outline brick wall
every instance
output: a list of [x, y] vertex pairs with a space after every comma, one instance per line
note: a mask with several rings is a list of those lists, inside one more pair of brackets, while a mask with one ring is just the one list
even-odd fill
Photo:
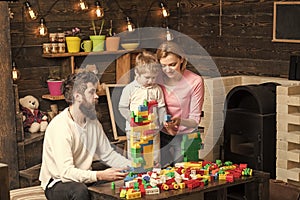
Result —
[[204, 116], [201, 120], [200, 126], [204, 127], [204, 136], [203, 134], [204, 149], [199, 151], [200, 158], [213, 161], [222, 158], [220, 149], [223, 143], [224, 105], [226, 96], [230, 90], [239, 85], [260, 84], [268, 82], [275, 82], [280, 84], [277, 88], [277, 162], [276, 167], [277, 179], [287, 181], [300, 182], [300, 81], [291, 81], [283, 78], [252, 76], [226, 76], [228, 77], [205, 78], [205, 98], [203, 108]]

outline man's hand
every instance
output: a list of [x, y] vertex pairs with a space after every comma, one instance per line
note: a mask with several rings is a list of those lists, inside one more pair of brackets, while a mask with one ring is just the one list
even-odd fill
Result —
[[125, 178], [128, 174], [129, 173], [124, 171], [127, 169], [123, 168], [125, 169], [117, 168], [108, 168], [108, 169], [100, 171], [97, 171], [97, 180], [101, 180], [112, 181], [121, 180]]

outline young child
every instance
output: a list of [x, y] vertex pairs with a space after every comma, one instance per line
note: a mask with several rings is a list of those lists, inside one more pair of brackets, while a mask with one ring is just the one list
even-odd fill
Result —
[[156, 100], [158, 104], [155, 114], [157, 118], [156, 122], [157, 128], [156, 128], [153, 140], [154, 162], [154, 166], [158, 166], [160, 162], [160, 139], [159, 130], [162, 126], [164, 122], [164, 117], [166, 113], [163, 93], [159, 85], [156, 84], [156, 78], [161, 69], [160, 65], [157, 61], [155, 54], [151, 52], [147, 51], [143, 51], [137, 55], [135, 65], [135, 80], [125, 86], [122, 93], [119, 104], [119, 110], [122, 115], [126, 120], [127, 149], [127, 153], [128, 159], [131, 159], [130, 133], [130, 129], [131, 111], [137, 112], [139, 106], [143, 104], [144, 100], [151, 101]]

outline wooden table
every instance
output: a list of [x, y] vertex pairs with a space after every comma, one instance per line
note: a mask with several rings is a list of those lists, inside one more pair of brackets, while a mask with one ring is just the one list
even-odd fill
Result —
[[[206, 187], [199, 187], [191, 190], [187, 188], [177, 190], [163, 191], [159, 194], [151, 195], [147, 195], [141, 198], [142, 199], [150, 200], [163, 199], [178, 199], [191, 200], [193, 199], [198, 200], [202, 200], [206, 199], [209, 200], [213, 199], [215, 200], [236, 199], [259, 200], [257, 199], [265, 200], [269, 200], [269, 174], [263, 172], [255, 171], [253, 177], [244, 177], [237, 179], [232, 183], [226, 183], [226, 181], [217, 181], [209, 183]], [[92, 200], [100, 200], [121, 199], [119, 196], [119, 188], [124, 185], [124, 181], [115, 182], [116, 189], [114, 190], [111, 189], [111, 183], [107, 183], [89, 187], [90, 193], [92, 197]]]

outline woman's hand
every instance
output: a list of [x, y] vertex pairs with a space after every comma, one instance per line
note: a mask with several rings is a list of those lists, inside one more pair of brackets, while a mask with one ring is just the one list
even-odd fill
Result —
[[101, 171], [97, 171], [97, 180], [101, 180], [112, 181], [121, 180], [125, 178], [128, 174], [129, 173], [124, 171], [127, 169], [113, 168], [109, 168]]
[[181, 122], [181, 118], [176, 117], [172, 117], [174, 118], [171, 118], [171, 122], [165, 122], [164, 126], [168, 133], [169, 134], [173, 136], [175, 136], [177, 134], [179, 126]]

